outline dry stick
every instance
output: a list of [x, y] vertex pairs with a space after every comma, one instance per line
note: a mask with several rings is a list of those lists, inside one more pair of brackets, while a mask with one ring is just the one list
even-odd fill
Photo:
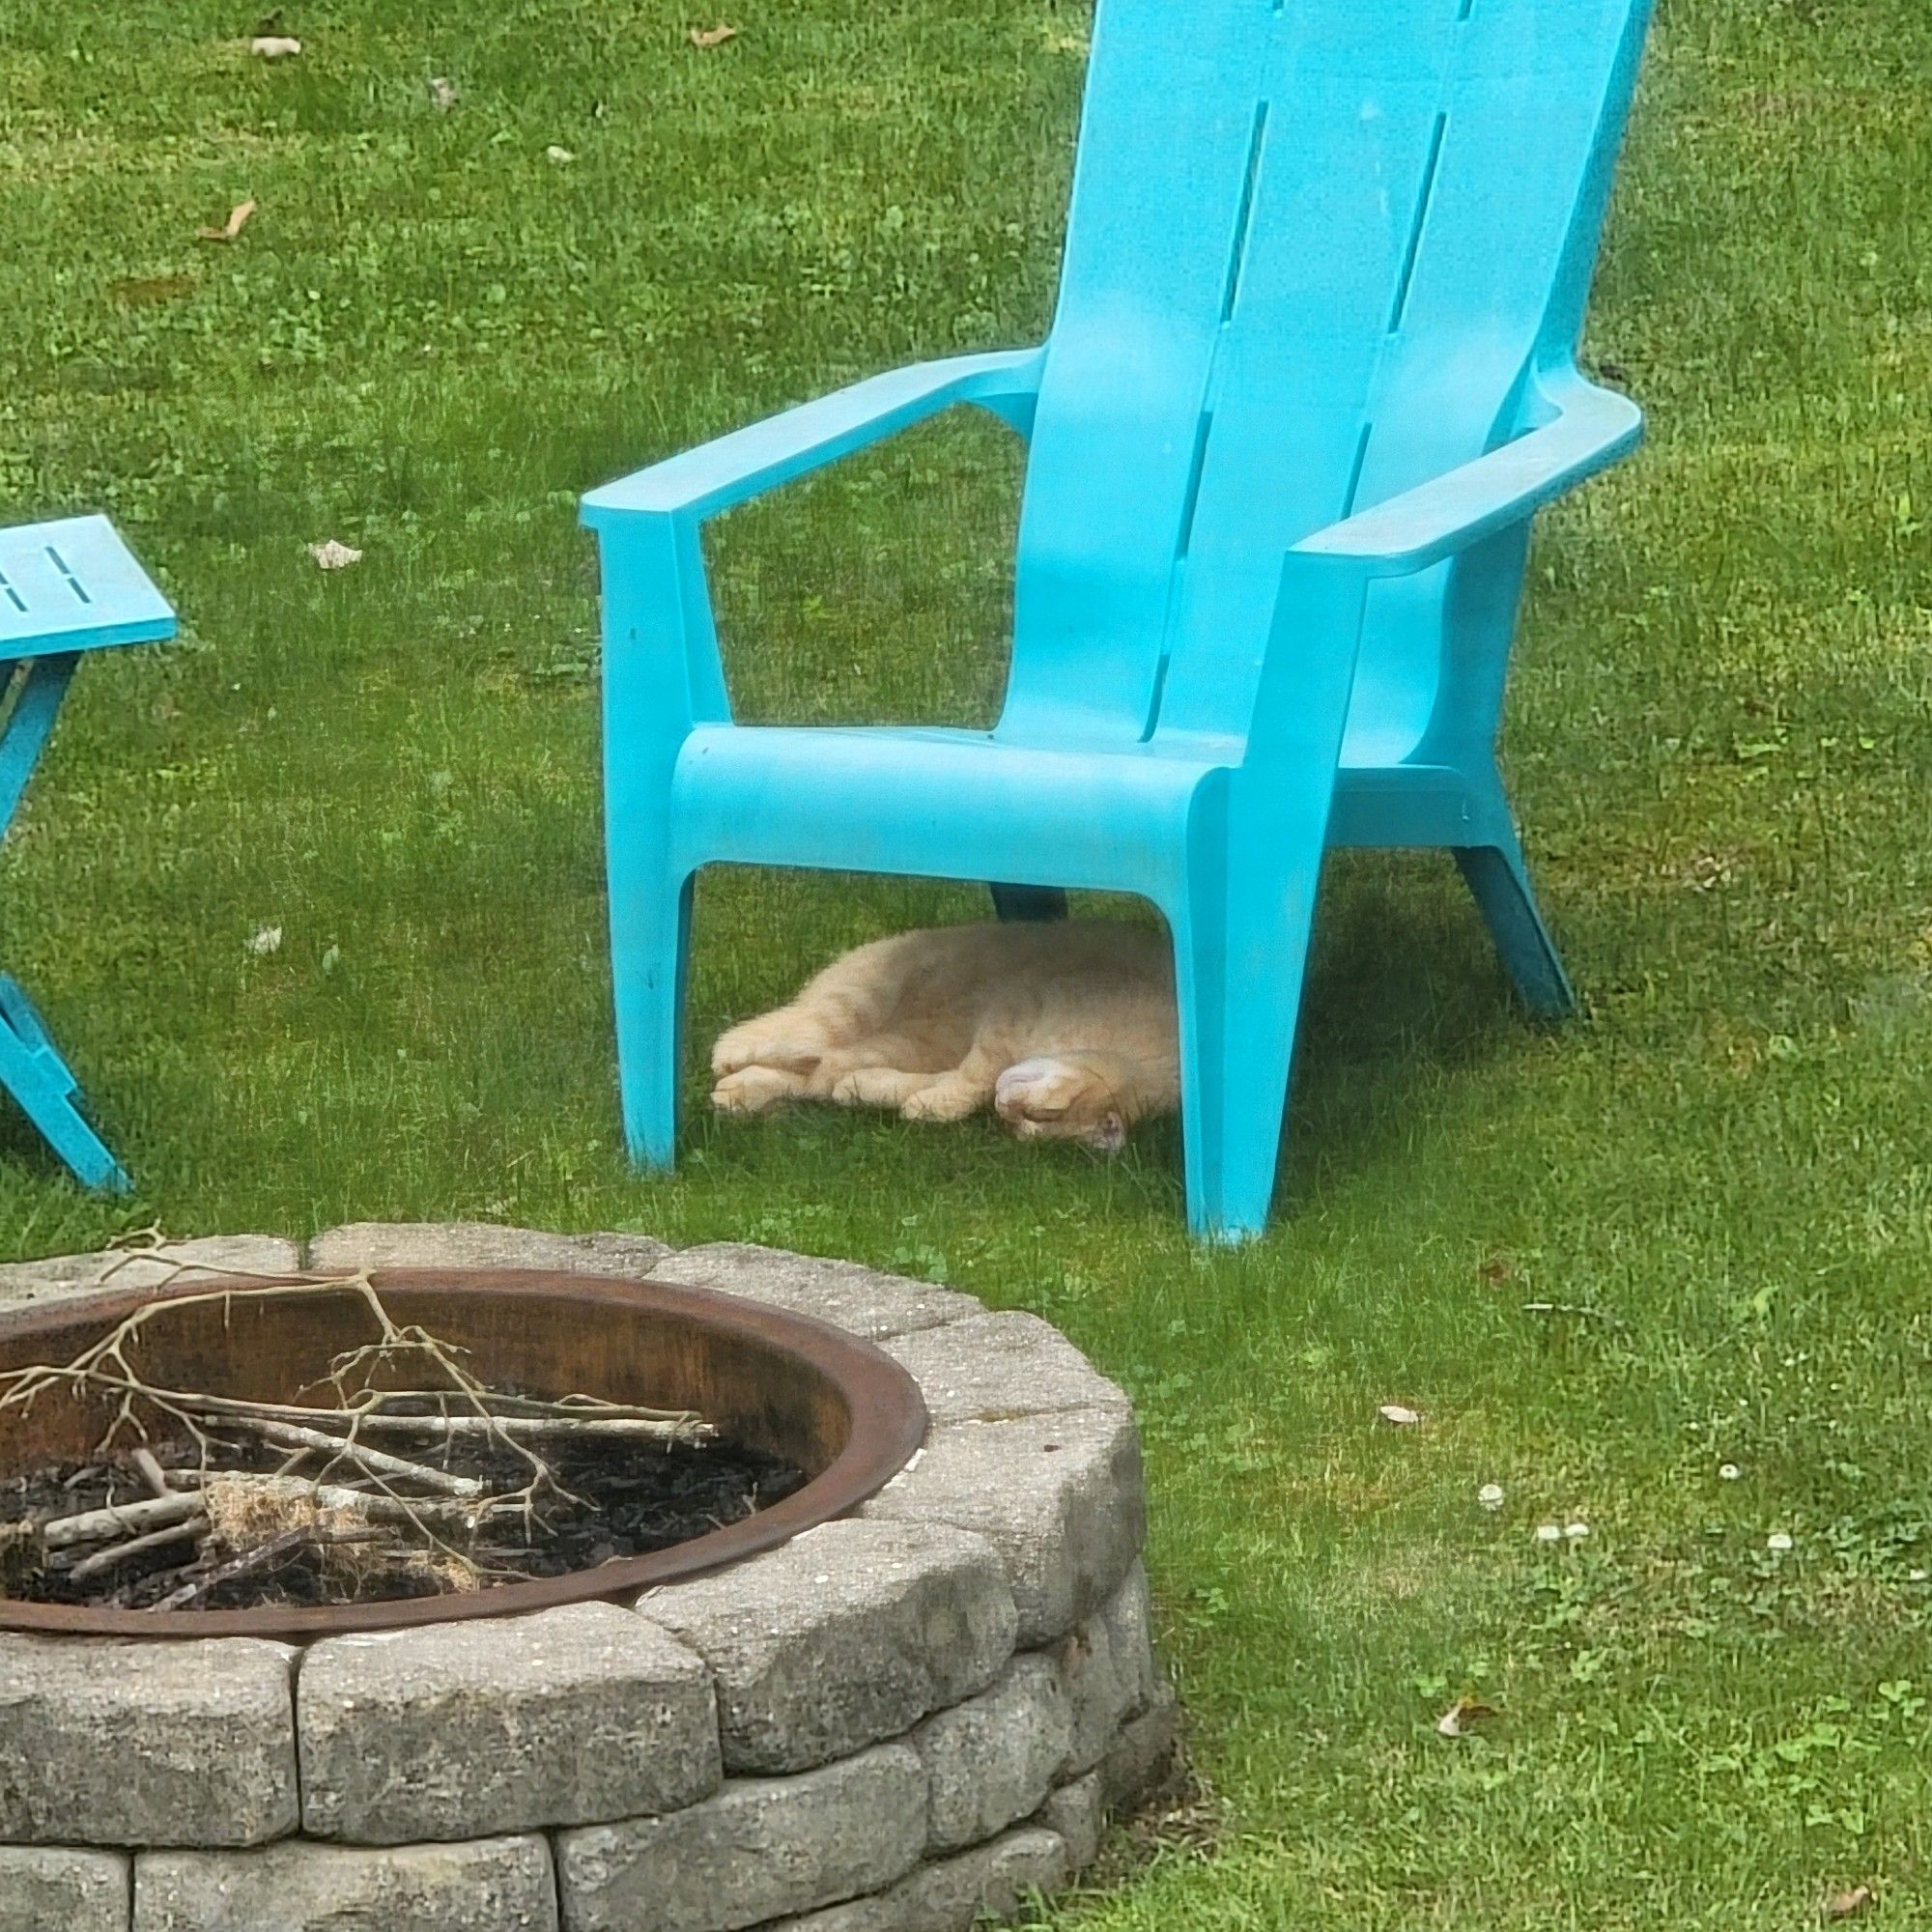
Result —
[[370, 1541], [384, 1533], [375, 1528], [332, 1531], [319, 1525], [306, 1525], [281, 1534], [213, 1567], [205, 1574], [162, 1597], [151, 1607], [165, 1611], [190, 1607], [221, 1585], [273, 1563], [310, 1543], [336, 1545]]
[[676, 1443], [708, 1439], [716, 1434], [710, 1425], [670, 1423], [641, 1418], [586, 1413], [581, 1416], [554, 1415], [453, 1415], [449, 1416], [364, 1415], [359, 1419], [359, 1432], [412, 1433], [442, 1437], [500, 1435], [514, 1440], [582, 1436], [612, 1437]]
[[293, 1504], [310, 1503], [320, 1510], [336, 1511], [384, 1522], [420, 1524], [424, 1518], [472, 1526], [490, 1517], [521, 1508], [514, 1498], [481, 1498], [471, 1501], [449, 1498], [406, 1498], [297, 1477], [234, 1471], [181, 1471], [186, 1481], [203, 1491], [213, 1485], [231, 1486]]
[[472, 1500], [484, 1495], [485, 1485], [478, 1479], [452, 1475], [439, 1469], [362, 1445], [350, 1435], [339, 1435], [265, 1418], [236, 1417], [238, 1425], [255, 1431], [277, 1447], [298, 1447], [328, 1453], [336, 1458], [361, 1463], [368, 1472], [418, 1484], [455, 1498]]
[[339, 1427], [353, 1422], [358, 1434], [373, 1431], [400, 1434], [544, 1435], [587, 1433], [676, 1441], [708, 1439], [716, 1435], [713, 1427], [690, 1413], [631, 1408], [621, 1405], [568, 1401], [550, 1405], [527, 1399], [486, 1395], [484, 1411], [458, 1415], [388, 1413], [368, 1405], [400, 1401], [447, 1401], [454, 1391], [370, 1392], [342, 1408], [326, 1408], [162, 1389], [155, 1392], [168, 1403], [208, 1417], [230, 1417], [242, 1421], [274, 1420], [315, 1427]]
[[39, 1527], [43, 1547], [51, 1550], [131, 1533], [137, 1535], [156, 1527], [182, 1522], [201, 1510], [200, 1500], [192, 1494], [172, 1492], [165, 1497], [107, 1507], [47, 1521]]
[[[716, 1432], [708, 1425], [587, 1412], [565, 1415], [500, 1414], [417, 1415], [319, 1410], [308, 1412], [317, 1426], [354, 1421], [356, 1434], [416, 1435], [441, 1438], [502, 1435], [517, 1440], [581, 1436], [600, 1436], [675, 1443], [709, 1439]], [[266, 1428], [279, 1418], [252, 1418], [238, 1405], [224, 1411], [237, 1424]]]
[[209, 1527], [206, 1515], [197, 1514], [181, 1521], [98, 1551], [75, 1564], [66, 1574], [69, 1581], [77, 1584], [87, 1582], [113, 1570], [131, 1558], [188, 1538], [198, 1537]]
[[165, 1471], [148, 1447], [140, 1446], [131, 1451], [130, 1461], [155, 1496], [159, 1497], [169, 1495], [173, 1492]]

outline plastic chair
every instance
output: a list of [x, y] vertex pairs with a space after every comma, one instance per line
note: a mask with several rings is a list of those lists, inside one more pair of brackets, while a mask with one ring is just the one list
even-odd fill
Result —
[[[1640, 412], [1578, 375], [1574, 355], [1651, 5], [1638, 0], [1099, 0], [1057, 316], [1042, 349], [957, 357], [878, 377], [592, 492], [582, 507], [602, 545], [609, 874], [619, 1053], [628, 1146], [648, 1166], [672, 1161], [692, 876], [713, 861], [983, 879], [1142, 894], [1167, 917], [1177, 953], [1189, 1224], [1203, 1236], [1237, 1238], [1262, 1229], [1269, 1208], [1321, 862], [1328, 845], [1440, 845], [1454, 852], [1524, 1001], [1544, 1015], [1568, 1011], [1571, 992], [1530, 888], [1492, 753], [1533, 512], [1636, 443]], [[711, 515], [959, 403], [993, 412], [1029, 439], [1009, 695], [995, 730], [741, 727], [731, 722], [706, 584], [699, 527]]]
[[[175, 614], [103, 517], [88, 516], [0, 530], [0, 838], [11, 824], [84, 651], [171, 638], [176, 630]], [[8, 1089], [73, 1173], [87, 1185], [125, 1191], [129, 1179], [80, 1112], [77, 1081], [26, 992], [11, 978], [0, 974], [0, 1085]]]

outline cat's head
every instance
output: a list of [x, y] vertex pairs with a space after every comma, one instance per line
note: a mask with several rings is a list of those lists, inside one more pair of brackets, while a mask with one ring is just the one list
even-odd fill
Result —
[[1112, 1082], [1093, 1058], [1077, 1055], [1031, 1058], [1004, 1069], [997, 1082], [993, 1100], [997, 1114], [1023, 1139], [1043, 1138], [1070, 1139], [1103, 1151], [1117, 1151], [1124, 1145], [1128, 1121]]

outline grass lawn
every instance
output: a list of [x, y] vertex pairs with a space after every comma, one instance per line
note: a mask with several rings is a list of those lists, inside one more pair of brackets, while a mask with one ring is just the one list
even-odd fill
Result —
[[[1143, 1405], [1163, 1634], [1224, 1824], [1211, 1859], [1173, 1850], [1116, 1893], [1058, 1905], [1044, 1923], [1120, 1932], [1801, 1928], [1831, 1890], [1871, 1883], [1883, 1924], [1932, 1923], [1932, 13], [1918, 0], [1663, 0], [1590, 345], [1653, 412], [1647, 454], [1546, 522], [1505, 746], [1550, 910], [1589, 1011], [1560, 1034], [1522, 1023], [1446, 860], [1365, 857], [1331, 868], [1275, 1232], [1240, 1253], [1195, 1254], [1182, 1237], [1177, 1134], [1156, 1128], [1116, 1160], [828, 1114], [691, 1129], [675, 1179], [639, 1179], [618, 1153], [600, 892], [592, 549], [573, 520], [581, 489], [776, 406], [920, 355], [1036, 341], [1048, 318], [1087, 19], [1072, 0], [735, 0], [736, 42], [699, 53], [673, 0], [290, 0], [302, 58], [270, 67], [237, 50], [255, 11], [212, 0], [9, 0], [0, 43], [0, 515], [108, 510], [182, 607], [184, 642], [88, 664], [4, 865], [4, 963], [38, 990], [143, 1190], [131, 1205], [82, 1196], [11, 1116], [0, 1125], [0, 1251], [20, 1256], [98, 1244], [125, 1228], [307, 1230], [351, 1217], [474, 1217], [783, 1243], [943, 1278], [1064, 1324]], [[950, 422], [725, 521], [715, 558], [731, 667], [748, 716], [985, 716], [999, 685], [1017, 459], [997, 428]], [[701, 887], [693, 1017], [703, 1039], [858, 937], [980, 908], [964, 888], [732, 873]], [[1433, 1719], [1464, 1690], [1503, 1712], [1482, 1738], [1448, 1744]], [[193, 239], [249, 195], [260, 209], [232, 246]], [[326, 576], [303, 546], [333, 536], [367, 554]], [[1383, 1401], [1424, 1409], [1425, 1431], [1378, 1428]], [[1552, 1549], [1534, 1526], [1576, 1520], [1588, 1539]]]

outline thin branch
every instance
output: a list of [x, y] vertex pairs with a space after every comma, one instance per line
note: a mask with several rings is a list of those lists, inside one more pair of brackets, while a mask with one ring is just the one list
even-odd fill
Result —
[[65, 1573], [69, 1582], [78, 1585], [109, 1573], [134, 1557], [186, 1539], [198, 1538], [208, 1527], [208, 1518], [198, 1513], [184, 1520], [98, 1551], [80, 1560]]

